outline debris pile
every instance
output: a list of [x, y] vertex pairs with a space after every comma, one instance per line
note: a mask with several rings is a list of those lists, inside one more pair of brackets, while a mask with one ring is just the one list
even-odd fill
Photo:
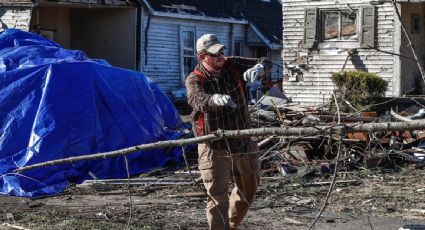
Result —
[[[302, 175], [316, 172], [332, 174], [335, 169], [335, 159], [337, 152], [341, 152], [338, 171], [361, 169], [400, 167], [406, 165], [413, 168], [423, 168], [425, 164], [425, 131], [418, 130], [412, 131], [362, 132], [348, 133], [343, 136], [331, 134], [320, 133], [313, 135], [281, 137], [275, 136], [261, 137], [258, 143], [260, 150], [259, 154], [262, 165], [262, 176], [272, 176], [279, 174], [286, 176], [291, 174]], [[330, 112], [326, 107], [302, 107], [295, 103], [289, 103], [284, 99], [264, 96], [254, 105], [250, 107], [251, 118], [254, 127], [313, 127], [334, 126], [341, 124], [348, 126], [364, 123], [403, 121], [409, 121], [424, 118], [425, 110], [420, 108], [416, 113], [409, 114], [405, 113], [398, 114], [393, 111], [377, 112], [359, 112], [352, 114]]]

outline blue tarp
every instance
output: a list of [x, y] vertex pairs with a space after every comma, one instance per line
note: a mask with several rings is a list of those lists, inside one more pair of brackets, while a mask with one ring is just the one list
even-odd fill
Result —
[[[0, 34], [0, 190], [0, 194], [30, 197], [60, 193], [71, 183], [79, 183], [88, 178], [89, 171], [99, 178], [122, 178], [127, 176], [124, 157], [118, 157], [51, 166], [25, 171], [21, 174], [14, 174], [12, 171], [20, 167], [57, 159], [115, 150], [146, 143], [181, 138], [178, 129], [181, 124], [180, 116], [173, 105], [161, 89], [141, 73], [114, 67], [102, 60], [91, 60], [81, 51], [67, 50], [55, 43], [37, 35], [19, 30], [9, 29]], [[156, 167], [163, 166], [170, 160], [180, 161], [181, 157], [180, 148], [165, 150], [161, 149], [139, 152], [128, 155], [130, 174], [141, 173]]]

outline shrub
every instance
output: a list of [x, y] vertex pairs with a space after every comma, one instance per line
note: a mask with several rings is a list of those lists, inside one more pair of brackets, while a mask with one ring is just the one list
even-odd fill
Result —
[[[362, 71], [344, 71], [342, 72], [337, 72], [332, 74], [332, 80], [335, 86], [334, 92], [338, 102], [340, 105], [340, 110], [346, 112], [350, 110], [349, 106], [343, 101], [349, 101], [353, 107], [358, 110], [361, 110], [373, 104], [377, 101], [384, 96], [388, 86], [388, 82], [384, 80], [380, 77], [375, 74]], [[332, 99], [331, 108], [335, 108], [334, 100]]]

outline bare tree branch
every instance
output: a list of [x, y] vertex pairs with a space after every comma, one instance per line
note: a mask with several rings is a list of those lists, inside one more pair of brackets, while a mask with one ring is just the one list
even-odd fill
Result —
[[[344, 135], [340, 135], [340, 140], [338, 143], [338, 149], [337, 156], [335, 160], [334, 172], [333, 173], [332, 181], [329, 188], [323, 205], [318, 214], [307, 230], [311, 230], [317, 222], [319, 218], [320, 218], [326, 207], [328, 203], [330, 197], [334, 188], [337, 174], [338, 164], [340, 157], [342, 141], [344, 137]], [[338, 124], [340, 124], [341, 120], [340, 118], [341, 116], [339, 108], [339, 105], [335, 94], [333, 92], [333, 96], [335, 103], [337, 112], [338, 120]], [[328, 139], [331, 140], [332, 138]], [[330, 142], [329, 145], [330, 147]]]
[[338, 133], [342, 132], [346, 133], [357, 132], [395, 131], [412, 130], [425, 129], [425, 119], [423, 120], [417, 120], [410, 122], [393, 122], [375, 123], [359, 124], [351, 126], [346, 125], [332, 126], [324, 126], [301, 128], [285, 127], [265, 128], [261, 128], [241, 130], [220, 130], [212, 134], [194, 138], [165, 141], [161, 141], [153, 143], [139, 145], [123, 149], [101, 153], [92, 154], [61, 159], [54, 160], [27, 166], [16, 169], [15, 172], [20, 172], [36, 168], [67, 163], [72, 163], [83, 160], [103, 159], [123, 155], [127, 155], [134, 152], [159, 148], [166, 148], [201, 143], [207, 141], [217, 140], [223, 138], [234, 138], [254, 136], [276, 135], [277, 136], [297, 136], [310, 134], [311, 135], [330, 133]]

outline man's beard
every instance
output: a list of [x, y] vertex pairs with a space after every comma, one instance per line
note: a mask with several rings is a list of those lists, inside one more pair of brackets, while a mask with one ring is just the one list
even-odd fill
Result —
[[212, 67], [217, 71], [221, 71], [224, 65], [224, 61], [220, 62], [218, 62], [214, 63]]

